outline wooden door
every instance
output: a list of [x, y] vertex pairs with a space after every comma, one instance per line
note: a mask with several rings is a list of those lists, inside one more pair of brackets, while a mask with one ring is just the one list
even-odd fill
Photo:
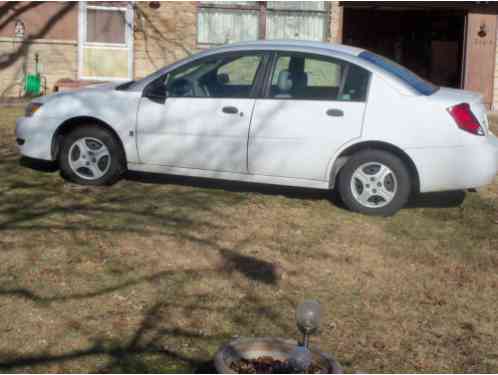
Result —
[[494, 75], [496, 60], [496, 39], [497, 19], [497, 15], [469, 13], [467, 17], [466, 50], [465, 89], [482, 93], [485, 103], [490, 109], [493, 101], [493, 89]]

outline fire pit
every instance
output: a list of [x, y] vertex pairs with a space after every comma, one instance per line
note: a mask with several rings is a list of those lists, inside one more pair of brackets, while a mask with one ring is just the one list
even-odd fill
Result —
[[309, 346], [309, 337], [318, 331], [321, 313], [320, 303], [314, 300], [307, 300], [298, 306], [296, 313], [296, 320], [298, 329], [303, 335], [302, 343], [287, 339], [270, 337], [254, 338], [240, 338], [230, 342], [219, 349], [215, 357], [215, 367], [219, 373], [308, 373], [312, 374], [321, 373], [342, 373], [340, 366], [331, 356]]
[[[239, 370], [249, 361], [259, 359], [261, 363], [269, 358], [273, 359], [276, 363], [280, 362], [280, 365], [274, 365], [277, 371], [267, 372], [268, 373], [301, 373], [293, 369], [289, 362], [292, 361], [291, 356], [297, 345], [296, 341], [285, 339], [269, 337], [262, 337], [260, 338], [241, 338], [232, 341], [220, 348], [215, 357], [215, 366], [218, 373], [243, 373]], [[339, 365], [332, 357], [313, 348], [310, 348], [311, 356], [311, 365], [307, 372], [312, 373], [326, 373], [341, 374], [342, 371]], [[247, 374], [251, 371], [251, 366], [247, 366]], [[262, 373], [260, 368], [257, 372]], [[266, 367], [271, 368], [271, 364]]]

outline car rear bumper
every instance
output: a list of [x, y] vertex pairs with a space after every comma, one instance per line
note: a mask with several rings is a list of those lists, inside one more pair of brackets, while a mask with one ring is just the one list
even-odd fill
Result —
[[53, 136], [47, 128], [40, 125], [35, 117], [21, 117], [16, 120], [16, 131], [15, 129], [17, 147], [22, 155], [30, 158], [48, 161], [52, 161], [51, 146]]
[[483, 141], [474, 145], [455, 147], [430, 148], [410, 149], [406, 150], [413, 160], [419, 173], [420, 185], [420, 192], [428, 192], [466, 189], [475, 188], [493, 183], [498, 173], [498, 139], [493, 134], [489, 134]]

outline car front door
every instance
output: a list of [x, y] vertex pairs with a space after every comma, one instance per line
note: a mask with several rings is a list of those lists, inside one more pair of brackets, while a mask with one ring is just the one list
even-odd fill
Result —
[[361, 135], [361, 131], [370, 73], [358, 66], [339, 59], [317, 55], [289, 52], [275, 53], [265, 96], [256, 101], [250, 132], [248, 151], [249, 172], [254, 174], [306, 179], [327, 180], [326, 172], [332, 156], [344, 144]]
[[247, 173], [247, 140], [250, 121], [255, 102], [254, 95], [256, 78], [263, 65], [264, 55], [256, 53], [232, 54], [217, 55], [182, 66], [155, 81], [144, 90], [137, 116], [137, 144], [141, 162], [166, 166], [241, 173]]

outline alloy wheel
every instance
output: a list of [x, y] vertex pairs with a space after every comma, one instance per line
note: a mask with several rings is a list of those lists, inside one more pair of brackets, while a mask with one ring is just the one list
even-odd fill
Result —
[[353, 172], [351, 179], [351, 189], [353, 196], [357, 202], [366, 207], [373, 208], [379, 208], [388, 205], [394, 198], [397, 192], [398, 184], [395, 173], [387, 166], [378, 162], [369, 162], [361, 165]]
[[71, 146], [68, 153], [69, 165], [73, 172], [79, 177], [88, 180], [97, 180], [106, 174], [111, 166], [111, 156], [108, 148], [103, 142], [95, 138], [87, 137], [83, 137], [74, 142]]

